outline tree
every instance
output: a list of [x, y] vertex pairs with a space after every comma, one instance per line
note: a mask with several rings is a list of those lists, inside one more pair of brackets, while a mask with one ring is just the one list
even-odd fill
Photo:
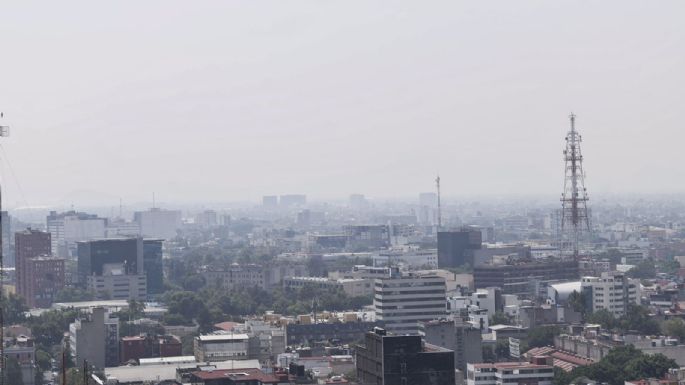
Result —
[[663, 323], [662, 327], [664, 334], [670, 336], [679, 338], [681, 341], [685, 339], [685, 322], [680, 318], [671, 318]]
[[184, 278], [183, 283], [183, 287], [185, 290], [194, 292], [198, 291], [206, 285], [205, 278], [198, 274], [189, 274]]
[[123, 321], [133, 321], [138, 319], [143, 318], [144, 314], [145, 304], [142, 302], [137, 301], [131, 298], [128, 302], [128, 308], [124, 310], [118, 311], [118, 318]]
[[74, 322], [78, 312], [74, 310], [53, 310], [42, 313], [40, 316], [29, 318], [28, 323], [35, 341], [39, 346], [48, 347], [60, 344], [65, 330], [68, 330], [70, 323]]
[[660, 260], [657, 264], [657, 270], [660, 272], [670, 274], [675, 274], [681, 267], [680, 263], [677, 260], [673, 259], [667, 259], [665, 260]]
[[640, 262], [640, 263], [633, 268], [628, 271], [627, 275], [634, 278], [640, 278], [647, 279], [656, 277], [656, 270], [655, 263], [653, 259], [649, 258]]
[[533, 329], [529, 331], [528, 336], [526, 340], [529, 348], [539, 347], [546, 346], [554, 345], [554, 337], [562, 332], [559, 326], [540, 326]]
[[642, 306], [634, 304], [629, 304], [625, 315], [620, 322], [620, 328], [623, 330], [634, 330], [646, 335], [658, 335], [660, 332], [660, 328], [658, 322], [650, 316], [648, 309]]
[[656, 378], [663, 378], [670, 368], [678, 367], [677, 363], [672, 359], [668, 358], [662, 354], [656, 354], [652, 355], [648, 354], [642, 354], [642, 355], [628, 362], [625, 367], [625, 371], [627, 372], [627, 377], [631, 379]]
[[40, 370], [42, 372], [50, 370], [52, 365], [51, 364], [51, 358], [50, 354], [42, 350], [38, 349], [35, 354], [36, 360], [36, 364]]
[[678, 367], [677, 363], [673, 360], [666, 357], [661, 354], [647, 355], [638, 350], [632, 345], [627, 345], [614, 348], [603, 359], [592, 365], [578, 367], [568, 373], [555, 372], [555, 385], [569, 384], [573, 379], [584, 376], [595, 380], [599, 383], [607, 383], [610, 385], [623, 385], [625, 381], [648, 378], [662, 378], [667, 372], [669, 368], [674, 368]]
[[502, 324], [506, 325], [510, 323], [510, 317], [506, 314], [502, 312], [498, 311], [491, 316], [490, 315], [489, 324], [491, 325], [495, 325]]
[[616, 325], [616, 320], [611, 312], [606, 309], [602, 309], [591, 313], [585, 318], [587, 323], [602, 325], [601, 326], [606, 329], [613, 329]]
[[483, 358], [483, 362], [490, 362], [488, 363], [496, 362], [497, 358], [495, 353], [495, 349], [490, 345], [487, 345], [482, 347]]
[[93, 292], [88, 291], [77, 288], [71, 287], [66, 287], [56, 293], [55, 298], [55, 302], [72, 302], [89, 301], [94, 300], [95, 296]]
[[510, 352], [509, 341], [507, 340], [498, 340], [496, 343], [495, 350], [495, 354], [498, 360], [508, 359], [510, 356]]
[[5, 377], [7, 380], [9, 385], [24, 385], [22, 371], [18, 361], [13, 355], [8, 355], [5, 363], [7, 372]]
[[585, 304], [585, 300], [584, 296], [580, 293], [575, 290], [568, 296], [568, 304], [570, 305], [571, 309], [584, 315], [587, 309]]
[[6, 295], [3, 292], [0, 302], [0, 307], [1, 305], [3, 310], [4, 322], [7, 324], [14, 324], [23, 322], [25, 319], [25, 314], [28, 310], [23, 298], [13, 293]]

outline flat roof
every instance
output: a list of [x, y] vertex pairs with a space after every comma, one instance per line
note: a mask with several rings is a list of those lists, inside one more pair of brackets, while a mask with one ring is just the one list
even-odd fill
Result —
[[242, 381], [252, 381], [256, 380], [265, 383], [278, 383], [279, 381], [274, 375], [265, 373], [260, 369], [252, 368], [247, 368], [245, 369], [229, 369], [206, 371], [202, 371], [192, 372], [193, 375], [204, 381], [226, 378], [236, 379]]
[[538, 365], [526, 362], [501, 362], [497, 363], [481, 363], [471, 364], [475, 368], [487, 368], [508, 369], [527, 368], [531, 369], [542, 368], [549, 368], [553, 366], [549, 365]]
[[156, 383], [159, 381], [176, 379], [176, 369], [181, 368], [186, 369], [197, 368], [199, 365], [204, 367], [209, 366], [217, 370], [226, 369], [241, 369], [260, 368], [259, 360], [232, 360], [228, 361], [214, 362], [210, 365], [196, 362], [184, 363], [169, 363], [135, 366], [125, 366], [105, 368], [105, 374], [107, 379], [117, 379], [119, 383], [137, 383], [151, 381]]
[[250, 337], [246, 334], [242, 334], [228, 333], [226, 334], [219, 334], [201, 335], [197, 337], [200, 341], [212, 341], [233, 340], [246, 340]]
[[128, 307], [128, 300], [100, 300], [98, 301], [89, 301], [69, 302], [65, 302], [55, 303], [51, 306], [56, 309], [73, 308], [77, 308], [104, 307], [117, 307], [119, 308]]
[[174, 356], [170, 357], [148, 358], [139, 358], [139, 365], [143, 366], [144, 365], [159, 365], [164, 364], [169, 365], [187, 363], [196, 363], [196, 360], [194, 356]]

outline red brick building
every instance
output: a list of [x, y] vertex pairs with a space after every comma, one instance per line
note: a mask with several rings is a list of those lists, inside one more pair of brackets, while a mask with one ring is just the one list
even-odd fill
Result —
[[123, 337], [120, 341], [120, 361], [122, 364], [132, 360], [137, 362], [142, 358], [173, 357], [182, 355], [182, 346], [181, 342], [177, 337], [169, 335], [155, 337], [151, 336], [141, 335], [142, 336]]
[[32, 308], [37, 307], [49, 307], [52, 303], [55, 294], [64, 287], [64, 259], [51, 258], [51, 234], [41, 231], [28, 228], [15, 234], [16, 273], [17, 279], [17, 292], [25, 299], [28, 306]]
[[26, 300], [28, 306], [32, 308], [49, 308], [52, 304], [57, 293], [65, 287], [65, 260], [60, 258], [46, 257], [34, 257], [24, 261], [24, 266], [26, 273], [25, 277], [29, 280], [26, 282], [23, 295]]

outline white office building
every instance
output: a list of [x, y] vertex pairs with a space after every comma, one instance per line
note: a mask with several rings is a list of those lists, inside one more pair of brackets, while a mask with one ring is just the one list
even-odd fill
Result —
[[534, 362], [511, 362], [489, 363], [468, 363], [466, 385], [528, 385], [532, 384], [541, 385], [551, 385], [554, 377], [554, 370], [550, 360], [534, 358]]
[[100, 218], [96, 215], [79, 212], [71, 211], [59, 214], [53, 210], [47, 217], [47, 230], [51, 235], [51, 251], [53, 255], [63, 258], [66, 258], [75, 256], [76, 242], [102, 238], [106, 236], [107, 218]]
[[208, 362], [232, 360], [243, 360], [248, 359], [248, 352], [249, 338], [248, 334], [240, 333], [240, 334], [224, 332], [218, 332], [213, 334], [196, 336], [194, 340], [194, 350], [195, 356], [198, 362]]
[[376, 279], [374, 287], [374, 307], [376, 319], [385, 323], [386, 330], [396, 334], [418, 334], [419, 328], [419, 322], [425, 322], [446, 317], [446, 283], [443, 277], [432, 275], [420, 275], [408, 273], [402, 274], [394, 268], [391, 276], [387, 278]]
[[181, 212], [174, 210], [164, 210], [157, 208], [153, 208], [147, 211], [135, 212], [134, 215], [134, 222], [138, 223], [142, 237], [155, 238], [168, 240], [174, 238], [177, 234], [177, 230], [181, 228]]
[[639, 281], [627, 278], [625, 275], [617, 273], [602, 273], [600, 277], [583, 277], [581, 280], [581, 289], [583, 293], [592, 302], [590, 307], [593, 312], [600, 310], [605, 309], [612, 313], [614, 316], [619, 317], [625, 314], [630, 303], [638, 304], [640, 299], [639, 286]]
[[107, 270], [101, 275], [93, 275], [86, 278], [86, 289], [97, 294], [97, 298], [108, 298], [112, 300], [130, 300], [145, 301], [147, 298], [147, 282], [145, 274], [123, 274], [123, 266]]

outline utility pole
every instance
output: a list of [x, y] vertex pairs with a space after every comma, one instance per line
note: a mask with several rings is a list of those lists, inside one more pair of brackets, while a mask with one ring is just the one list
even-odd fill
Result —
[[[6, 365], [4, 338], [4, 318], [5, 306], [0, 305], [0, 385], [5, 385]], [[4, 296], [4, 264], [2, 230], [3, 226], [2, 219], [2, 209], [1, 186], [0, 184], [0, 295]], [[5, 137], [9, 136], [9, 126], [7, 126], [0, 124], [0, 137]], [[0, 113], [0, 118], [4, 117], [4, 113]], [[5, 224], [7, 227], [9, 224]]]

